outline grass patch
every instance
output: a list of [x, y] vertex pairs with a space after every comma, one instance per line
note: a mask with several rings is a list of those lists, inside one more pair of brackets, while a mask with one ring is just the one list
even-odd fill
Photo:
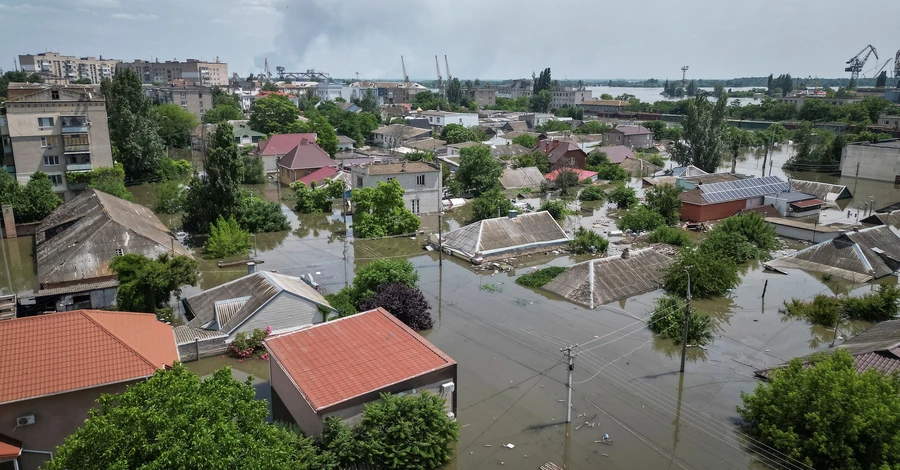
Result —
[[653, 230], [649, 235], [649, 241], [652, 243], [660, 243], [678, 246], [690, 246], [694, 243], [687, 232], [683, 230], [666, 226], [660, 226]]
[[494, 293], [498, 293], [502, 292], [502, 286], [499, 284], [484, 284], [480, 285], [480, 290], [488, 291], [489, 292]]
[[538, 288], [548, 283], [567, 269], [564, 267], [549, 267], [543, 269], [537, 270], [531, 273], [522, 276], [516, 279], [516, 284], [532, 288]]

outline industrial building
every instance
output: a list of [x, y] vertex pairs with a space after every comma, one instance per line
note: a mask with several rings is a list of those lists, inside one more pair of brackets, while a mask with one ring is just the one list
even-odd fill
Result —
[[886, 141], [876, 142], [858, 142], [849, 144], [844, 148], [841, 159], [841, 176], [892, 182], [900, 185], [900, 139]]

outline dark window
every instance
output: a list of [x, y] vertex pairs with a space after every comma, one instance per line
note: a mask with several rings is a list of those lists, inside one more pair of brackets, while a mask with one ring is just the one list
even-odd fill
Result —
[[362, 176], [357, 176], [357, 187], [363, 187], [363, 180]]
[[425, 175], [421, 175], [417, 176], [417, 184], [420, 185], [425, 185]]
[[58, 90], [52, 90], [51, 93], [51, 99], [54, 100], [58, 100], [60, 99], [60, 95]]

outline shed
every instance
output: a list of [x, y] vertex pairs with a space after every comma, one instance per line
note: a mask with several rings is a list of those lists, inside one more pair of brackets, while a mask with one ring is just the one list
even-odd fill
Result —
[[[570, 241], [566, 234], [549, 212], [542, 211], [509, 217], [505, 216], [491, 219], [485, 219], [447, 233], [443, 235], [443, 249], [452, 254], [476, 262], [526, 252], [547, 250], [568, 245]], [[432, 235], [429, 242], [437, 248], [439, 247], [437, 235]]]
[[592, 309], [600, 305], [654, 290], [659, 288], [665, 275], [665, 270], [672, 264], [672, 259], [650, 248], [634, 251], [627, 249], [620, 256], [596, 259], [569, 266], [566, 270], [543, 287], [543, 289], [557, 294], [572, 302]]
[[535, 167], [528, 167], [524, 168], [505, 168], [500, 178], [500, 182], [504, 189], [511, 189], [539, 187], [545, 180], [544, 175]]
[[850, 191], [846, 186], [834, 184], [811, 181], [791, 179], [791, 184], [793, 189], [800, 192], [812, 194], [816, 197], [826, 202], [830, 202], [853, 197]]
[[767, 262], [765, 266], [776, 270], [788, 268], [831, 274], [855, 282], [866, 282], [889, 275], [900, 267], [900, 237], [888, 226], [876, 226], [851, 232], [847, 232], [833, 239], [810, 247], [790, 255]]

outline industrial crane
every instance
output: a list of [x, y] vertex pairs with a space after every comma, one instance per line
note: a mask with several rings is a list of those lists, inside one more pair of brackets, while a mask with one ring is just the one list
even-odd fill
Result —
[[449, 64], [446, 54], [445, 56], [445, 61], [447, 77], [447, 81], [449, 82], [452, 78], [451, 73], [449, 68]]
[[443, 82], [439, 66], [438, 57], [439, 56], [435, 55], [435, 59], [437, 75], [437, 87], [439, 91], [443, 94]]
[[409, 83], [409, 78], [406, 71], [405, 64], [402, 54], [401, 57], [401, 61], [403, 72], [404, 82], [408, 87]]
[[879, 58], [876, 50], [873, 45], [869, 45], [845, 63], [849, 65], [849, 66], [845, 68], [845, 72], [851, 72], [851, 81], [855, 82], [858, 81], [859, 75], [870, 55], [874, 55], [877, 61]]
[[898, 50], [895, 57], [894, 72], [894, 78], [900, 78], [900, 50]]

